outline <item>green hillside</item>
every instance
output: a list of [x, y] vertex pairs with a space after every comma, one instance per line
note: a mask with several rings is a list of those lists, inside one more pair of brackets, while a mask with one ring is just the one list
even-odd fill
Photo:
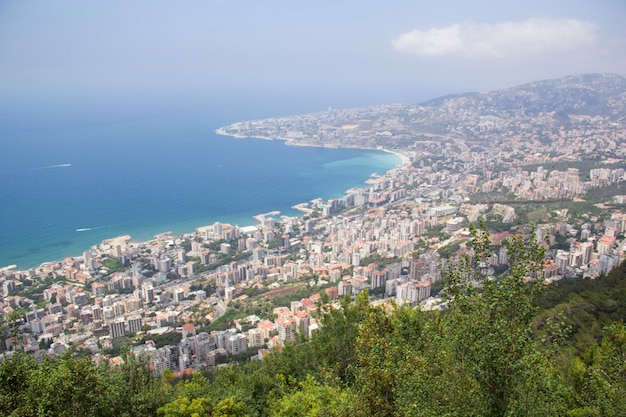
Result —
[[[598, 280], [569, 280], [546, 287], [538, 277], [544, 254], [539, 246], [516, 240], [509, 243], [510, 273], [496, 281], [484, 278], [465, 258], [448, 264], [445, 290], [449, 300], [446, 311], [424, 312], [403, 306], [386, 308], [372, 306], [365, 292], [352, 301], [345, 299], [341, 308], [320, 307], [321, 329], [310, 340], [286, 346], [281, 353], [272, 353], [263, 360], [228, 366], [214, 372], [177, 380], [168, 374], [162, 378], [152, 378], [144, 362], [130, 358], [118, 370], [67, 354], [61, 358], [38, 361], [20, 353], [0, 364], [0, 416], [403, 416], [626, 416], [626, 306], [626, 263]], [[479, 260], [488, 248], [488, 235], [477, 232], [473, 246]]]

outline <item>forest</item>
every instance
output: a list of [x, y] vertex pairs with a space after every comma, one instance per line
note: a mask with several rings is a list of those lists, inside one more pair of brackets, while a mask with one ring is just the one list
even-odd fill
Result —
[[290, 344], [258, 361], [231, 364], [218, 370], [175, 379], [170, 372], [159, 378], [151, 377], [145, 359], [130, 357], [117, 369], [67, 352], [62, 357], [37, 360], [19, 351], [0, 363], [0, 416], [151, 416], [170, 417], [201, 416], [622, 416], [626, 415], [626, 305], [626, 262], [598, 280], [571, 279], [545, 286], [540, 272], [546, 253], [534, 238], [515, 237], [507, 243], [511, 268], [496, 280], [482, 275], [481, 260], [489, 256], [489, 236], [484, 230], [474, 230], [473, 256], [450, 261], [444, 265], [446, 309], [428, 312], [407, 306], [372, 307], [366, 291], [341, 301], [341, 309], [322, 302], [318, 312], [322, 327], [311, 339]]

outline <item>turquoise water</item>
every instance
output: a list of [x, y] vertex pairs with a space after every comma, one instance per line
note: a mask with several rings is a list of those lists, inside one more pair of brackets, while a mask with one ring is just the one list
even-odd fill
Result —
[[0, 266], [15, 264], [22, 269], [36, 266], [43, 262], [79, 255], [91, 246], [108, 238], [127, 234], [140, 241], [166, 231], [182, 234], [217, 221], [243, 225], [255, 224], [252, 215], [277, 210], [288, 215], [299, 215], [290, 208], [295, 204], [319, 198], [340, 197], [346, 189], [363, 185], [373, 172], [382, 173], [401, 162], [394, 154], [368, 150], [330, 149], [288, 146], [284, 142], [253, 139], [237, 139], [216, 135], [213, 131], [228, 121], [247, 120], [245, 116], [214, 117], [204, 112], [163, 111], [138, 117], [104, 119], [85, 111], [62, 118], [47, 114], [31, 123], [0, 120], [2, 151], [0, 155]]

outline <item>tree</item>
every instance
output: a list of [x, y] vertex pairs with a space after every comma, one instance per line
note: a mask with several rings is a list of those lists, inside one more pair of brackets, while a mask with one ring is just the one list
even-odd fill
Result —
[[308, 417], [329, 416], [336, 416], [345, 415], [351, 401], [347, 390], [335, 386], [323, 385], [319, 383], [310, 375], [300, 383], [298, 389], [281, 397], [270, 404], [269, 416], [274, 417], [297, 417], [304, 416]]
[[120, 368], [110, 369], [106, 365], [99, 369], [108, 376], [107, 398], [110, 409], [104, 415], [139, 416], [156, 415], [158, 409], [170, 400], [172, 396], [171, 387], [164, 383], [158, 378], [151, 377], [150, 371], [146, 358], [138, 357], [131, 354], [126, 356], [124, 364]]
[[320, 310], [322, 329], [312, 339], [322, 370], [339, 379], [340, 383], [349, 384], [354, 383], [354, 366], [356, 355], [355, 345], [360, 323], [365, 318], [370, 308], [369, 299], [367, 291], [362, 291], [352, 303], [348, 295], [342, 300], [340, 309], [334, 309], [328, 304], [321, 305]]
[[393, 416], [395, 408], [395, 371], [392, 364], [398, 362], [397, 350], [398, 346], [394, 342], [392, 335], [396, 330], [391, 316], [381, 309], [371, 308], [360, 327], [356, 343], [356, 363], [354, 388], [358, 399], [355, 404], [358, 415], [369, 416]]
[[605, 328], [605, 335], [601, 343], [595, 345], [588, 350], [582, 358], [577, 357], [573, 358], [569, 368], [569, 374], [575, 390], [574, 400], [575, 406], [568, 415], [575, 416], [621, 416], [626, 415], [626, 326], [620, 322], [611, 325]]
[[237, 401], [232, 396], [226, 398], [222, 400], [216, 405], [211, 414], [212, 417], [243, 417], [246, 415], [244, 406], [241, 402]]
[[185, 396], [177, 398], [171, 402], [168, 403], [159, 408], [157, 412], [159, 417], [194, 417], [207, 416], [211, 408], [209, 399], [203, 398], [199, 398], [191, 400]]
[[551, 407], [560, 404], [544, 390], [558, 383], [552, 376], [550, 364], [544, 359], [547, 354], [536, 341], [531, 338], [532, 321], [537, 311], [537, 297], [544, 287], [541, 273], [544, 255], [544, 249], [533, 234], [526, 242], [519, 236], [512, 237], [506, 244], [510, 265], [508, 273], [496, 280], [484, 275], [483, 267], [489, 257], [489, 236], [485, 228], [472, 228], [474, 259], [473, 263], [467, 258], [454, 265], [450, 264], [446, 272], [448, 282], [446, 290], [452, 298], [449, 311], [443, 319], [443, 336], [449, 349], [453, 349], [463, 366], [461, 370], [470, 378], [489, 415], [500, 416], [515, 410], [515, 414], [536, 415], [549, 415], [555, 412]]
[[110, 410], [107, 397], [107, 376], [98, 372], [97, 365], [87, 358], [77, 359], [72, 358], [71, 351], [67, 351], [59, 359], [45, 358], [35, 371], [30, 374], [28, 393], [28, 400], [24, 405], [28, 407], [38, 416], [95, 416], [106, 415], [106, 410]]
[[10, 329], [9, 334], [10, 338], [15, 339], [19, 331], [19, 327], [23, 320], [25, 312], [23, 308], [21, 309], [14, 310], [9, 313], [8, 320], [9, 327]]
[[372, 309], [359, 329], [357, 367], [355, 390], [360, 399], [356, 415], [389, 415], [420, 416], [455, 415], [483, 416], [524, 415], [562, 415], [565, 409], [563, 385], [550, 362], [551, 348], [532, 338], [533, 320], [536, 314], [536, 299], [543, 286], [540, 272], [543, 264], [543, 249], [532, 235], [527, 242], [517, 235], [507, 245], [511, 266], [508, 274], [496, 279], [485, 275], [485, 263], [490, 256], [488, 231], [482, 228], [472, 228], [472, 255], [448, 262], [444, 270], [446, 292], [450, 299], [446, 312], [425, 314], [399, 309], [387, 314], [376, 314]]
[[25, 410], [29, 410], [32, 405], [28, 399], [28, 391], [30, 387], [32, 373], [36, 370], [37, 365], [33, 358], [22, 352], [15, 352], [10, 359], [5, 359], [0, 362], [0, 415], [11, 415], [15, 410], [17, 415], [29, 415]]

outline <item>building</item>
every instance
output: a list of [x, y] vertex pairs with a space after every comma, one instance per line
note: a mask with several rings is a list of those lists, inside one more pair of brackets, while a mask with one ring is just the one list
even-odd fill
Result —
[[232, 355], [236, 355], [247, 351], [247, 341], [246, 334], [238, 333], [228, 337], [226, 343], [226, 351]]
[[287, 341], [292, 342], [296, 341], [296, 330], [297, 328], [295, 320], [292, 318], [279, 317], [276, 321], [276, 327], [278, 331], [278, 336], [280, 341], [283, 342]]
[[251, 347], [259, 347], [264, 345], [264, 341], [263, 332], [261, 329], [258, 328], [248, 329], [248, 346]]
[[142, 321], [140, 316], [138, 315], [131, 315], [133, 316], [128, 316], [126, 320], [126, 324], [129, 333], [137, 333], [141, 331], [142, 325]]
[[125, 326], [125, 322], [121, 318], [109, 323], [109, 333], [113, 339], [124, 337], [126, 334]]

